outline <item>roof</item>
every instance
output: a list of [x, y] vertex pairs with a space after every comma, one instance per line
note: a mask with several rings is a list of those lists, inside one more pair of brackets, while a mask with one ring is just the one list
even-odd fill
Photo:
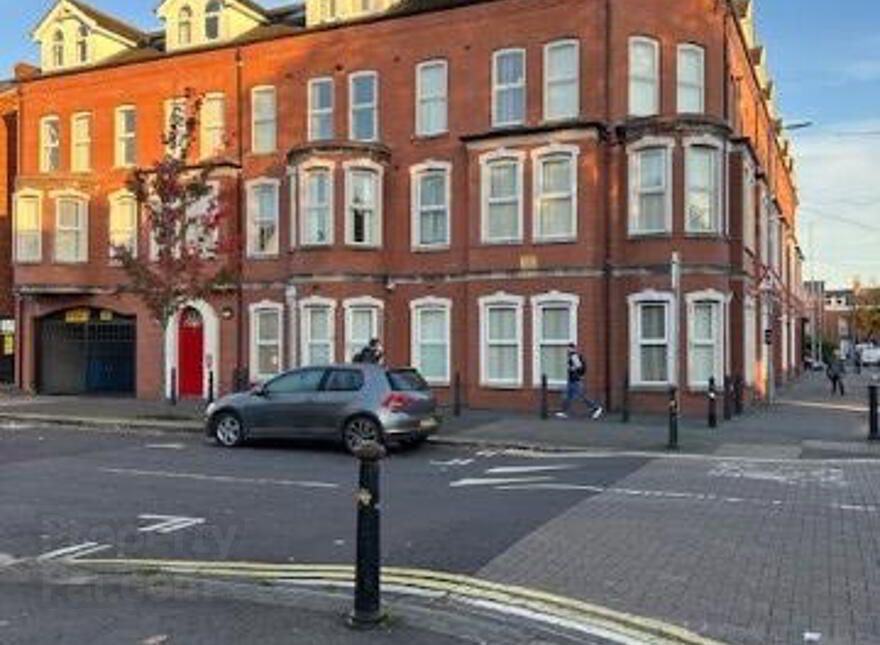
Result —
[[99, 25], [108, 30], [138, 42], [144, 41], [147, 37], [146, 33], [118, 19], [104, 13], [79, 0], [68, 0], [69, 3], [74, 6], [96, 22]]

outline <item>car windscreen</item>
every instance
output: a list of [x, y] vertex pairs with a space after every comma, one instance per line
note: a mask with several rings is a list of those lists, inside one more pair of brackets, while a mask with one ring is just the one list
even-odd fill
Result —
[[387, 373], [389, 383], [393, 391], [426, 391], [430, 387], [416, 369], [400, 369], [398, 370], [389, 370]]

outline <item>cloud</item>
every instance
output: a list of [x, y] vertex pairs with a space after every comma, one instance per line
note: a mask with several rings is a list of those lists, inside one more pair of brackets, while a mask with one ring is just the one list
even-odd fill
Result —
[[[880, 280], [880, 156], [876, 153], [880, 142], [880, 120], [836, 124], [797, 136], [794, 144], [797, 163], [797, 178], [801, 200], [799, 240], [809, 262], [804, 277], [810, 277], [814, 267], [816, 278], [826, 280], [831, 286], [846, 287], [856, 275], [865, 281]], [[812, 227], [814, 249], [811, 249], [810, 231]], [[816, 260], [815, 267], [808, 266], [812, 256]]]

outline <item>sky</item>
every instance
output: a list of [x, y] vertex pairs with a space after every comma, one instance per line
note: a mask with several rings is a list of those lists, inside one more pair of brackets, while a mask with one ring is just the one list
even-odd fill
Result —
[[[772, 75], [776, 81], [781, 114], [787, 123], [812, 121], [812, 127], [789, 131], [794, 144], [800, 201], [799, 240], [807, 259], [803, 277], [825, 280], [829, 287], [842, 288], [858, 278], [864, 283], [880, 280], [880, 155], [876, 151], [880, 141], [880, 4], [874, 0], [843, 0], [839, 4], [820, 0], [756, 0], [760, 37], [767, 49]], [[30, 41], [30, 32], [55, 0], [29, 0], [14, 4], [9, 0], [0, 0], [6, 4], [0, 29], [0, 78], [11, 76], [12, 65], [21, 60], [36, 62], [36, 46]], [[153, 13], [157, 0], [87, 0], [91, 5], [148, 31], [160, 27]], [[288, 4], [291, 0], [261, 0], [266, 8]], [[664, 3], [670, 0], [645, 0]]]

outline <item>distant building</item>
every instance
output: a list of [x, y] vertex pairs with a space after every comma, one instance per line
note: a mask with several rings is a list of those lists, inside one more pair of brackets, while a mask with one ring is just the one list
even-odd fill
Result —
[[[760, 396], [799, 371], [806, 303], [802, 286], [793, 155], [777, 109], [765, 51], [755, 32], [752, 3], [744, 0], [614, 0], [313, 0], [270, 11], [251, 0], [166, 0], [156, 9], [164, 30], [145, 32], [73, 0], [60, 0], [35, 29], [43, 71], [17, 80], [21, 159], [16, 186], [15, 290], [22, 341], [18, 383], [37, 392], [122, 392], [143, 397], [161, 396], [157, 349], [164, 342], [180, 395], [202, 397], [232, 390], [237, 372], [259, 381], [296, 366], [346, 360], [372, 336], [383, 338], [389, 363], [417, 365], [445, 400], [458, 374], [471, 406], [528, 409], [537, 405], [542, 373], [556, 389], [565, 382], [565, 346], [576, 341], [589, 359], [589, 388], [614, 408], [628, 381], [634, 408], [665, 410], [670, 385], [681, 386], [684, 406], [702, 410], [710, 377], [743, 376], [749, 395]], [[228, 164], [216, 178], [217, 189], [232, 205], [231, 222], [243, 234], [244, 289], [189, 304], [175, 319], [165, 339], [138, 301], [117, 291], [125, 278], [109, 257], [110, 243], [123, 241], [148, 254], [150, 236], [124, 183], [128, 172], [163, 155], [160, 137], [169, 114], [188, 87], [205, 96], [193, 162], [215, 156], [226, 138]], [[681, 257], [680, 298], [673, 288], [672, 253]]]

